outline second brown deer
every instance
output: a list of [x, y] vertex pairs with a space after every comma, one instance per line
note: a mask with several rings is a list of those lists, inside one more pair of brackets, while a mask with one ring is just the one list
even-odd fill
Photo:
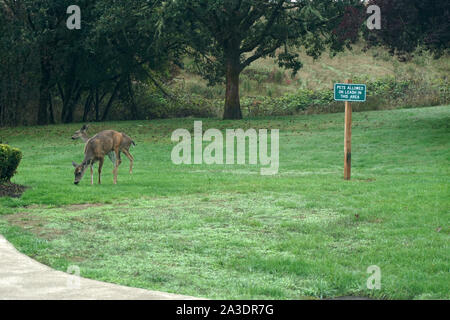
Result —
[[[87, 143], [89, 140], [90, 139], [87, 133], [87, 131], [89, 127], [89, 125], [84, 124], [81, 129], [76, 131], [72, 136], [71, 139], [74, 140], [81, 139], [83, 142]], [[108, 153], [108, 157], [114, 165], [115, 161], [115, 155], [114, 151], [112, 151]]]
[[[112, 130], [106, 130], [101, 132], [100, 132], [91, 138], [87, 138], [87, 139], [84, 151], [84, 159], [81, 164], [71, 163], [75, 167], [74, 176], [75, 174], [75, 179], [74, 183], [77, 184], [81, 181], [88, 166], [90, 167], [91, 177], [91, 184], [93, 184], [93, 167], [94, 163], [98, 162], [98, 183], [101, 184], [101, 174], [105, 156], [112, 153], [114, 157], [110, 157], [114, 164], [113, 177], [114, 184], [117, 184], [117, 178], [118, 168], [121, 163], [120, 153], [122, 152], [130, 159], [130, 173], [132, 173], [133, 162], [133, 158], [129, 151], [130, 146], [135, 144], [133, 140], [130, 137], [123, 133]], [[85, 126], [83, 128], [87, 129]]]

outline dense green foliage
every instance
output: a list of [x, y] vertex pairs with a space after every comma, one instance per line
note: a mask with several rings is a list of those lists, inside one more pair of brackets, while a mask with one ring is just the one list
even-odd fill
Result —
[[[292, 48], [302, 48], [309, 56], [318, 57], [328, 48], [333, 52], [342, 50], [354, 40], [361, 25], [348, 23], [351, 10], [363, 7], [360, 0], [348, 0], [336, 1], [332, 0], [300, 1], [232, 0], [181, 0], [172, 2], [167, 6], [166, 23], [178, 26], [177, 33], [183, 34], [201, 73], [212, 85], [226, 78], [225, 106], [223, 115], [225, 119], [242, 119], [239, 92], [239, 77], [242, 71], [256, 60], [268, 56], [276, 58], [280, 66], [292, 69], [294, 74], [302, 67], [298, 53]], [[344, 25], [346, 30], [340, 30]]]
[[[89, 121], [144, 119], [148, 117], [198, 115], [199, 104], [192, 106], [188, 103], [202, 98], [191, 97], [188, 92], [171, 92], [167, 89], [176, 77], [180, 68], [192, 69], [211, 83], [220, 83], [223, 108], [220, 113], [226, 118], [239, 118], [243, 115], [240, 106], [240, 81], [253, 64], [267, 57], [282, 67], [295, 73], [302, 68], [309, 57], [318, 58], [324, 51], [332, 55], [352, 46], [363, 33], [367, 45], [386, 47], [403, 57], [413, 59], [416, 49], [445, 57], [449, 43], [449, 3], [445, 0], [429, 2], [420, 0], [408, 1], [373, 0], [368, 3], [380, 5], [382, 13], [382, 30], [369, 30], [365, 27], [366, 7], [361, 0], [319, 0], [315, 1], [261, 0], [179, 0], [175, 1], [149, 0], [122, 1], [102, 0], [83, 0], [76, 3], [81, 9], [81, 30], [70, 30], [65, 26], [69, 15], [66, 10], [73, 3], [68, 0], [0, 0], [0, 126], [8, 126]], [[277, 84], [282, 85], [282, 73], [275, 73]], [[138, 104], [138, 99], [147, 101], [144, 108]], [[185, 60], [193, 61], [193, 65], [183, 65]], [[190, 98], [183, 102], [175, 96]], [[167, 111], [161, 109], [164, 104], [168, 104]], [[244, 91], [249, 83], [243, 82]], [[269, 92], [270, 97], [278, 96]]]
[[5, 182], [9, 182], [16, 172], [20, 162], [22, 158], [22, 153], [19, 149], [10, 147], [9, 145], [4, 144], [0, 144], [0, 183]]
[[68, 16], [66, 9], [73, 2], [67, 1], [19, 1], [1, 0], [0, 5], [0, 20], [2, 24], [0, 36], [0, 87], [1, 125], [14, 125], [26, 122], [42, 124], [58, 122], [68, 123], [73, 122], [76, 108], [85, 108], [82, 112], [84, 121], [92, 120], [101, 121], [107, 118], [114, 102], [120, 99], [125, 107], [130, 110], [134, 119], [139, 117], [134, 99], [133, 82], [140, 81], [158, 84], [158, 80], [154, 73], [166, 70], [168, 61], [176, 61], [176, 50], [170, 40], [170, 35], [162, 30], [154, 31], [160, 17], [160, 9], [161, 1], [136, 0], [131, 2], [101, 0], [91, 1], [82, 1], [77, 3], [82, 9], [82, 24], [80, 30], [70, 30], [65, 26]]
[[[363, 83], [367, 85], [367, 101], [361, 104], [357, 103], [353, 104], [354, 111], [390, 109], [400, 107], [408, 107], [430, 105], [441, 105], [450, 101], [450, 86], [448, 82], [425, 83], [420, 79], [397, 79], [394, 77], [386, 77], [375, 80], [360, 77], [354, 79], [354, 83]], [[246, 115], [257, 116], [280, 115], [292, 115], [304, 111], [317, 113], [336, 112], [342, 112], [344, 109], [344, 103], [334, 101], [333, 89], [319, 89], [315, 90], [307, 89], [300, 89], [295, 92], [286, 94], [279, 97], [258, 96], [254, 97], [244, 98], [242, 104]]]

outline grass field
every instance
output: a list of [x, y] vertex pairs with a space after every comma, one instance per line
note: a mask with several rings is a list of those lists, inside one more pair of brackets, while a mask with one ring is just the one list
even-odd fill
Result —
[[[135, 172], [128, 175], [128, 160], [124, 157], [116, 186], [112, 182], [112, 164], [105, 162], [102, 185], [91, 186], [88, 173], [78, 187], [73, 184], [72, 160], [79, 162], [83, 157], [84, 143], [71, 141], [70, 136], [81, 124], [0, 129], [0, 139], [23, 151], [23, 160], [13, 181], [30, 187], [20, 199], [0, 198], [0, 232], [21, 251], [43, 263], [65, 271], [69, 265], [78, 265], [84, 277], [138, 287], [216, 299], [286, 299], [319, 298], [352, 295], [391, 299], [450, 299], [449, 237], [450, 233], [450, 106], [353, 113], [352, 181], [343, 181], [343, 114], [306, 115], [291, 117], [249, 119], [240, 121], [203, 120], [203, 128], [280, 128], [280, 168], [277, 176], [261, 176], [257, 165], [173, 165], [170, 159], [172, 130], [183, 127], [192, 131], [194, 119], [181, 119], [91, 124], [90, 134], [108, 128], [126, 132], [138, 143], [131, 152], [135, 157]], [[366, 288], [367, 268], [375, 264], [381, 268], [381, 290], [370, 290]]]

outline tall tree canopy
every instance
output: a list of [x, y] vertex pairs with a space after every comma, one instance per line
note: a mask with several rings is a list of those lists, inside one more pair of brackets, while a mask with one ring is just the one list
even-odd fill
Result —
[[[308, 55], [317, 57], [328, 48], [335, 53], [351, 42], [360, 27], [342, 23], [344, 18], [351, 19], [351, 8], [360, 8], [364, 5], [358, 0], [298, 0], [294, 1], [288, 0], [174, 0], [167, 2], [165, 24], [174, 26], [193, 54], [204, 77], [212, 84], [225, 78], [226, 82], [226, 93], [223, 119], [242, 119], [239, 95], [239, 77], [242, 70], [259, 58], [268, 56], [276, 58], [280, 66], [292, 69], [295, 74], [302, 66], [297, 54], [290, 50], [294, 47], [303, 47]], [[352, 31], [339, 29], [344, 26]]]
[[[39, 105], [37, 115], [37, 124], [46, 124], [48, 121], [48, 110], [49, 92], [52, 80], [51, 76], [52, 62], [58, 47], [63, 45], [65, 20], [67, 7], [71, 4], [68, 1], [25, 0], [21, 1], [7, 0], [2, 0], [0, 3], [0, 10], [5, 18], [3, 22], [7, 25], [8, 33], [0, 35], [0, 41], [4, 46], [8, 46], [13, 55], [25, 50], [28, 54], [27, 59], [35, 61], [38, 66], [39, 71]], [[26, 61], [15, 60], [20, 65], [25, 65]], [[34, 60], [31, 55], [36, 56]]]
[[381, 11], [381, 30], [366, 31], [365, 37], [370, 45], [381, 45], [390, 49], [391, 53], [401, 56], [411, 53], [418, 48], [422, 49], [429, 50], [438, 57], [450, 47], [450, 1], [446, 0], [434, 0], [430, 1], [420, 0], [370, 0], [368, 5], [376, 5], [380, 7]]
[[[163, 0], [134, 0], [130, 2], [105, 0], [90, 0], [76, 1], [81, 9], [81, 30], [70, 30], [66, 27], [67, 9], [74, 2], [69, 0], [0, 0], [0, 113], [1, 124], [17, 124], [23, 121], [15, 116], [18, 108], [24, 105], [23, 96], [30, 92], [35, 95], [29, 100], [37, 100], [38, 108], [25, 104], [27, 108], [18, 114], [35, 113], [36, 120], [30, 123], [46, 124], [55, 121], [56, 114], [63, 123], [72, 122], [74, 113], [84, 97], [84, 120], [94, 107], [96, 121], [106, 120], [113, 101], [122, 95], [129, 103], [133, 117], [138, 118], [137, 109], [133, 100], [132, 80], [147, 79], [152, 78], [152, 72], [163, 70], [169, 61], [175, 59], [176, 52], [170, 33], [161, 32], [157, 27], [161, 14]], [[58, 102], [57, 108], [53, 108], [53, 100]], [[51, 99], [57, 95], [58, 99]]]

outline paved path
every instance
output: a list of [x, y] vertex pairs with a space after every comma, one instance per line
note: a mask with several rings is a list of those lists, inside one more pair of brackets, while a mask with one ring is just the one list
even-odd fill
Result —
[[59, 271], [53, 269], [40, 263], [17, 251], [5, 238], [0, 235], [0, 300], [22, 300], [26, 299], [37, 300], [69, 300], [73, 299], [92, 300], [96, 299], [105, 300], [133, 299], [140, 300], [175, 300], [198, 299], [193, 297], [179, 295], [161, 292], [128, 287], [92, 280], [78, 277]]

